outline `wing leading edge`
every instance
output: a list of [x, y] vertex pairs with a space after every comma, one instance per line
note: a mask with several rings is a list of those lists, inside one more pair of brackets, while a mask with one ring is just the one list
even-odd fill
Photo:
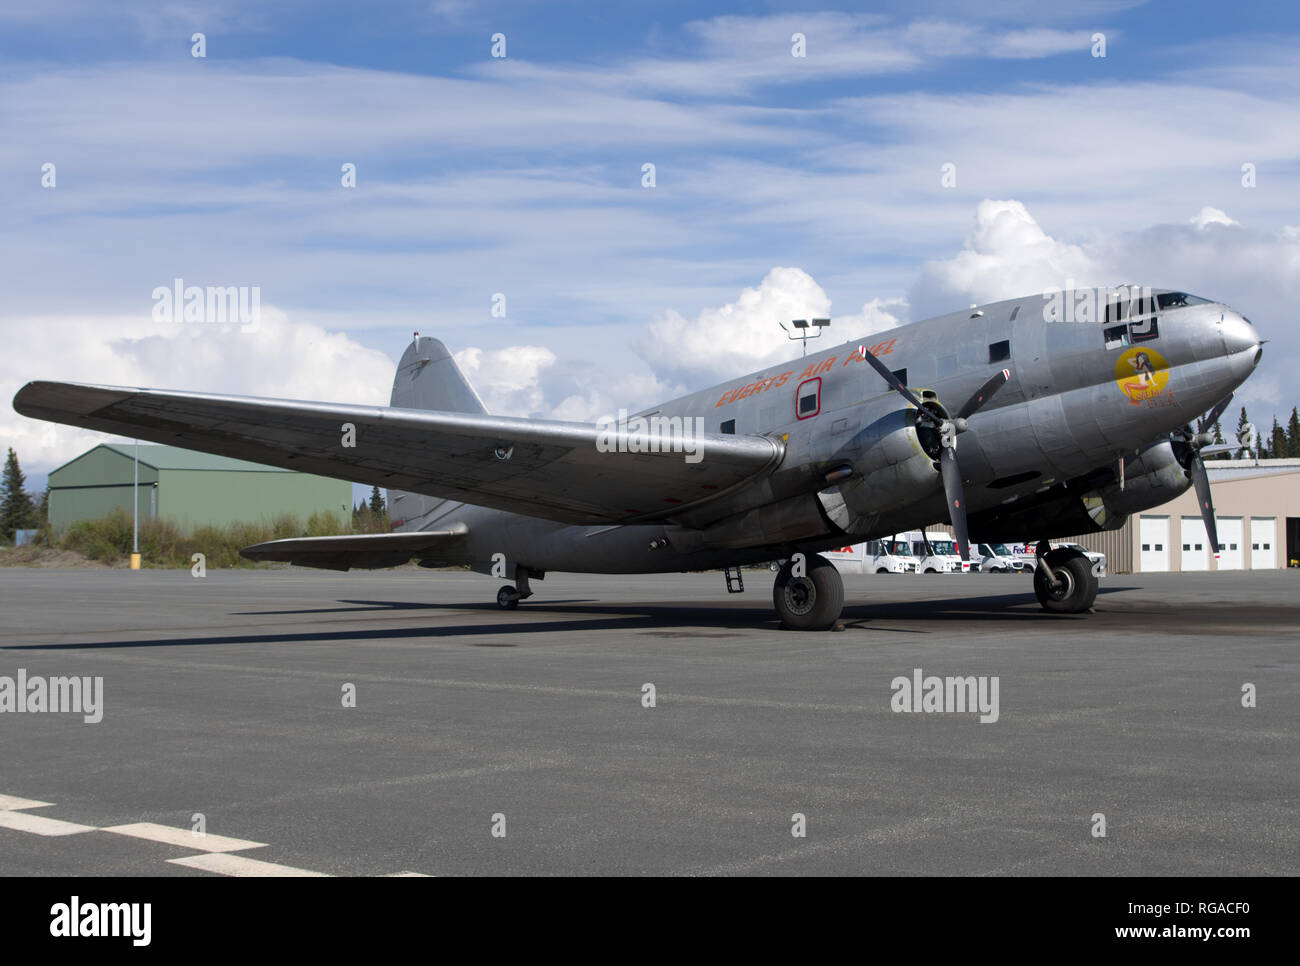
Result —
[[[664, 452], [666, 440], [619, 431], [605, 438], [614, 451], [597, 449], [602, 436], [594, 424], [275, 399], [42, 381], [29, 383], [14, 396], [14, 409], [23, 415], [299, 471], [501, 509], [571, 524], [629, 523], [667, 519], [714, 502], [721, 517], [729, 513], [721, 497], [776, 468], [785, 453], [782, 442], [768, 437], [707, 434], [695, 438], [702, 458], [692, 464], [679, 452]], [[346, 423], [352, 426], [353, 446], [347, 446]]]

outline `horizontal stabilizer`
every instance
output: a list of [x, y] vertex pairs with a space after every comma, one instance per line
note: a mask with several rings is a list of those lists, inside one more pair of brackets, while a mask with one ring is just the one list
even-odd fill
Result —
[[460, 524], [450, 530], [294, 538], [265, 542], [242, 549], [240, 554], [249, 560], [286, 562], [301, 566], [344, 571], [354, 568], [375, 569], [402, 565], [415, 557], [435, 558], [438, 550], [450, 551], [468, 532], [467, 526]]

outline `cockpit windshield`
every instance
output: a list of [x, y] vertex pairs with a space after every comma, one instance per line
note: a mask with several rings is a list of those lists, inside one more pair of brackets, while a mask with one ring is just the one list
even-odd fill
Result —
[[1157, 293], [1156, 297], [1159, 309], [1174, 308], [1203, 304], [1207, 304], [1210, 300], [1181, 292]]

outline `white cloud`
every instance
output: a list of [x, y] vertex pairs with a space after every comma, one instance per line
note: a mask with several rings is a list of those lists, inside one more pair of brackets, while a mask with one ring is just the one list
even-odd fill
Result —
[[986, 199], [977, 206], [974, 229], [967, 235], [963, 250], [948, 260], [926, 262], [916, 283], [912, 287], [912, 303], [921, 318], [956, 310], [972, 303], [980, 304], [1066, 286], [1072, 278], [1079, 286], [1108, 284], [1097, 262], [1079, 246], [1057, 241], [1046, 233], [1021, 202], [1013, 200], [998, 201]]
[[1241, 224], [1221, 210], [1210, 206], [1204, 206], [1198, 214], [1188, 221], [1199, 230], [1203, 230], [1210, 224], [1229, 226]]
[[455, 360], [468, 381], [473, 385], [490, 413], [511, 416], [535, 416], [547, 414], [548, 408], [541, 383], [542, 372], [556, 363], [556, 355], [545, 347], [524, 345], [495, 350], [468, 347], [454, 354]]
[[262, 305], [259, 329], [243, 333], [236, 326], [162, 325], [144, 317], [35, 317], [12, 320], [13, 331], [33, 334], [24, 343], [22, 352], [0, 355], [0, 437], [14, 447], [28, 472], [44, 473], [108, 438], [103, 434], [19, 416], [8, 402], [27, 381], [41, 379], [379, 405], [387, 405], [395, 366], [385, 354], [359, 345], [345, 334], [291, 321], [274, 307]]
[[793, 354], [798, 348], [780, 327], [796, 319], [830, 317], [830, 298], [803, 269], [775, 266], [756, 287], [745, 288], [736, 300], [714, 309], [702, 309], [692, 321], [673, 308], [654, 318], [636, 344], [637, 352], [661, 378], [699, 388], [711, 381], [718, 381], [774, 363]]

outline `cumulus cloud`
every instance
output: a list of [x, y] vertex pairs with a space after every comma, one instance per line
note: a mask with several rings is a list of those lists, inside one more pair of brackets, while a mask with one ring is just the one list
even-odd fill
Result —
[[926, 262], [911, 290], [911, 302], [921, 318], [955, 310], [971, 303], [980, 304], [1066, 286], [1069, 279], [1080, 285], [1101, 285], [1107, 283], [1097, 262], [1080, 246], [1059, 241], [1048, 235], [1020, 201], [984, 199], [977, 207], [974, 229], [967, 235], [963, 249], [950, 259]]
[[455, 360], [468, 381], [472, 384], [491, 413], [522, 417], [546, 415], [549, 409], [541, 380], [544, 371], [556, 363], [556, 355], [543, 346], [524, 345], [491, 350], [471, 346], [454, 354]]
[[262, 305], [259, 326], [252, 332], [233, 326], [190, 324], [160, 324], [146, 317], [30, 317], [13, 320], [13, 331], [33, 334], [23, 342], [22, 352], [0, 355], [0, 396], [7, 402], [0, 410], [0, 437], [14, 447], [28, 472], [44, 473], [110, 437], [87, 430], [21, 417], [7, 403], [24, 383], [38, 379], [216, 392], [272, 397], [387, 405], [395, 364], [383, 353], [360, 345], [345, 334], [291, 320], [275, 307]]
[[737, 299], [720, 307], [701, 310], [692, 321], [676, 310], [667, 310], [649, 322], [644, 335], [634, 344], [638, 353], [662, 379], [698, 387], [710, 381], [718, 381], [774, 363], [789, 356], [796, 347], [779, 326], [790, 326], [791, 320], [830, 316], [830, 300], [824, 290], [801, 268], [773, 267], [757, 286], [745, 288]]

